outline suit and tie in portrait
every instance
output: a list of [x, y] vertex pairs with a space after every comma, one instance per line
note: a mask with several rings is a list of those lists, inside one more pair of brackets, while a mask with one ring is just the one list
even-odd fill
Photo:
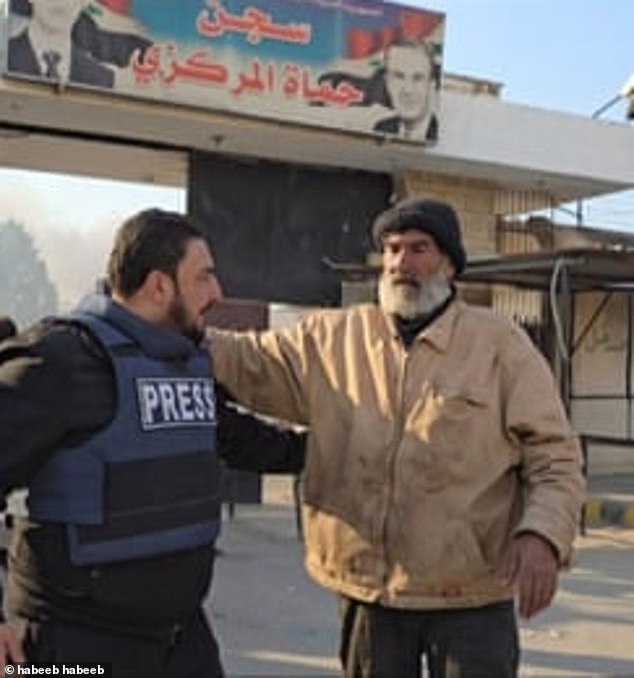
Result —
[[[8, 56], [8, 71], [57, 80], [61, 79], [61, 74], [58, 61], [59, 54], [52, 50], [42, 52], [39, 59], [29, 37], [27, 29], [9, 41]], [[88, 52], [74, 45], [71, 45], [68, 73], [68, 80], [74, 83], [110, 89], [114, 83], [114, 74], [112, 70], [96, 61]]]
[[135, 32], [119, 32], [103, 29], [86, 9], [83, 0], [10, 0], [10, 19], [16, 22], [14, 34], [8, 41], [8, 72], [52, 80], [111, 90], [115, 85], [115, 69], [127, 67], [134, 52], [143, 55], [152, 42]]

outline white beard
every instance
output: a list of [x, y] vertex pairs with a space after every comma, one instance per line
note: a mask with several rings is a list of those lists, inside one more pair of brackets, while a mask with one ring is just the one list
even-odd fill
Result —
[[[443, 270], [438, 270], [428, 278], [422, 279], [411, 276], [382, 274], [379, 280], [378, 289], [379, 305], [386, 313], [397, 315], [406, 319], [410, 319], [426, 315], [438, 308], [450, 297], [452, 292], [450, 282]], [[409, 284], [397, 281], [410, 280]]]

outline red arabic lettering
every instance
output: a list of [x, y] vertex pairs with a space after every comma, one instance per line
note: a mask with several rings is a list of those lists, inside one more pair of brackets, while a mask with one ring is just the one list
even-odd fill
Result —
[[341, 81], [335, 88], [328, 82], [314, 84], [311, 71], [307, 68], [301, 68], [298, 64], [286, 63], [283, 68], [282, 91], [287, 98], [300, 97], [310, 103], [316, 103], [339, 106], [348, 106], [355, 103], [362, 103], [364, 96], [363, 92], [350, 83]]
[[285, 64], [283, 73], [283, 84], [282, 88], [284, 93], [287, 97], [293, 97], [297, 96], [301, 89], [301, 71], [298, 65], [294, 64]]
[[360, 103], [363, 99], [363, 92], [349, 83], [341, 82], [335, 88], [328, 82], [321, 83], [314, 85], [311, 83], [312, 75], [309, 69], [304, 69], [302, 73], [302, 95], [305, 100], [312, 103], [321, 103], [325, 104], [345, 107], [355, 103]]
[[[340, 82], [333, 90], [332, 98], [334, 105], [344, 106], [348, 106], [352, 104], [364, 102], [364, 93], [349, 82]], [[330, 85], [331, 90], [333, 89]]]
[[213, 62], [209, 59], [207, 50], [202, 49], [193, 53], [184, 61], [173, 60], [171, 66], [171, 71], [167, 74], [163, 75], [162, 80], [165, 84], [172, 84], [176, 79], [223, 85], [228, 81], [229, 75], [227, 68], [222, 64]]
[[155, 77], [160, 67], [160, 47], [157, 45], [153, 45], [146, 50], [143, 56], [140, 51], [136, 51], [133, 55], [131, 61], [131, 67], [137, 82], [141, 84], [149, 84]]
[[[143, 56], [135, 54], [132, 59], [132, 69], [138, 84], [148, 84], [154, 80], [158, 80], [165, 85], [172, 85], [178, 81], [188, 81], [200, 84], [226, 86], [230, 80], [230, 73], [228, 67], [213, 60], [208, 50], [200, 49], [191, 53], [184, 59], [179, 59], [176, 45], [169, 43], [165, 45], [152, 45]], [[334, 87], [328, 82], [316, 83], [309, 68], [304, 68], [294, 63], [285, 63], [283, 69], [280, 84], [282, 93], [288, 98], [300, 98], [309, 103], [344, 107], [363, 102], [363, 92], [344, 80]], [[272, 63], [264, 65], [259, 60], [253, 59], [248, 70], [241, 71], [238, 75], [238, 82], [228, 91], [235, 96], [240, 96], [246, 93], [265, 94], [275, 94], [278, 80], [276, 66]], [[168, 67], [162, 67], [162, 63], [169, 63]]]
[[266, 92], [270, 93], [274, 92], [276, 84], [276, 72], [273, 64], [268, 64], [265, 69], [258, 60], [251, 61], [251, 73], [243, 72], [238, 74], [239, 82], [231, 91], [232, 95], [239, 96], [248, 91], [260, 94]]
[[[198, 50], [192, 53], [184, 60], [178, 60], [177, 48], [172, 42], [165, 45], [152, 45], [142, 58], [140, 54], [134, 54], [130, 63], [137, 82], [146, 85], [157, 79], [165, 85], [171, 85], [178, 80], [183, 80], [220, 85], [224, 85], [229, 80], [229, 74], [227, 69], [223, 64], [212, 61], [209, 57], [207, 50]], [[163, 69], [162, 64], [167, 62], [169, 66]]]
[[196, 26], [199, 33], [206, 37], [216, 38], [228, 31], [246, 35], [249, 43], [255, 45], [265, 38], [282, 42], [304, 44], [310, 44], [312, 28], [310, 24], [302, 23], [290, 23], [286, 25], [278, 24], [272, 21], [272, 15], [251, 6], [247, 7], [241, 15], [233, 15], [226, 11], [217, 0], [208, 0], [208, 5], [212, 8], [214, 19], [209, 18], [211, 13], [209, 9], [202, 9], [196, 20]]

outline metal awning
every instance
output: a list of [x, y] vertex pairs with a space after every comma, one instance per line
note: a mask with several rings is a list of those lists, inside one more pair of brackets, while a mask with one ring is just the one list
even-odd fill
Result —
[[551, 252], [540, 252], [489, 257], [478, 257], [470, 259], [460, 279], [463, 282], [511, 285], [528, 289], [549, 290], [554, 272], [559, 269], [566, 268], [571, 292], [595, 290], [618, 290], [625, 291], [634, 290], [634, 250], [568, 249]]
[[[589, 248], [587, 249], [568, 249], [549, 252], [540, 252], [470, 258], [458, 281], [466, 283], [501, 284], [536, 290], [548, 290], [551, 286], [553, 274], [563, 268], [567, 271], [571, 291], [608, 290], [634, 291], [634, 250], [608, 250]], [[324, 263], [333, 270], [344, 280], [361, 280], [376, 277], [380, 272], [380, 266], [358, 263], [340, 262], [324, 259]]]

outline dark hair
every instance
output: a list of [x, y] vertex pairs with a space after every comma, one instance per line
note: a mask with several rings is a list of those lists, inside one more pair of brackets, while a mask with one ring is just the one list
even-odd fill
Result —
[[7, 316], [0, 315], [0, 341], [3, 341], [16, 335], [17, 331], [17, 327], [11, 318]]
[[131, 296], [142, 286], [148, 274], [154, 270], [158, 270], [169, 275], [175, 279], [178, 265], [184, 256], [187, 243], [193, 239], [205, 239], [202, 233], [185, 215], [158, 209], [148, 209], [131, 216], [119, 227], [107, 266], [108, 282], [112, 290], [126, 297]]

